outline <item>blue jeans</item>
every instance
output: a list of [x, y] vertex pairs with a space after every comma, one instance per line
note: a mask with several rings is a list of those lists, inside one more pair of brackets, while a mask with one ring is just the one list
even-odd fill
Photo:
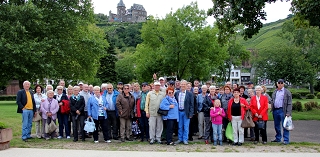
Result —
[[213, 138], [214, 142], [216, 142], [218, 138], [219, 141], [222, 141], [222, 124], [218, 125], [216, 124], [212, 124], [213, 132]]
[[178, 137], [180, 141], [188, 142], [186, 141], [188, 141], [189, 127], [190, 120], [189, 117], [186, 116], [185, 111], [179, 111], [179, 121], [178, 125], [179, 125], [178, 133]]
[[31, 137], [32, 122], [34, 114], [33, 110], [26, 110], [26, 109], [22, 111], [22, 139], [26, 139]]
[[285, 116], [284, 112], [282, 108], [278, 109], [274, 109], [273, 111], [274, 125], [274, 126], [276, 133], [276, 137], [275, 135], [276, 141], [281, 142], [282, 137], [281, 132], [281, 127], [283, 131], [283, 140], [285, 143], [289, 143], [289, 131], [284, 128], [283, 127], [283, 123]]
[[59, 136], [63, 137], [63, 130], [65, 129], [66, 136], [70, 136], [70, 129], [68, 123], [69, 114], [65, 114], [57, 113], [57, 115], [59, 126]]

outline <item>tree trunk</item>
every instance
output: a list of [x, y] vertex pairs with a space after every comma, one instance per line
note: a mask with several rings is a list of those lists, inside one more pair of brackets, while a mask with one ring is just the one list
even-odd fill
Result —
[[310, 93], [313, 94], [314, 94], [314, 80], [312, 78], [309, 83]]

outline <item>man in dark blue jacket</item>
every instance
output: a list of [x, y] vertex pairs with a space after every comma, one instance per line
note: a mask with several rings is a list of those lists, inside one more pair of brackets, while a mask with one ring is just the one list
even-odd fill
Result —
[[188, 144], [188, 137], [189, 131], [190, 117], [191, 119], [194, 113], [194, 98], [192, 93], [186, 90], [187, 85], [187, 81], [183, 80], [182, 80], [180, 85], [181, 89], [181, 90], [175, 93], [175, 97], [179, 105], [179, 122], [178, 137], [178, 141], [176, 141], [176, 144], [178, 144], [182, 142], [186, 145]]
[[24, 89], [18, 91], [17, 95], [16, 102], [18, 106], [17, 113], [22, 113], [22, 140], [26, 142], [27, 142], [27, 140], [32, 138], [31, 135], [32, 124], [32, 120], [34, 116], [36, 113], [36, 104], [34, 99], [33, 94], [30, 90], [29, 92], [30, 84], [30, 82], [28, 81], [24, 81], [23, 86]]

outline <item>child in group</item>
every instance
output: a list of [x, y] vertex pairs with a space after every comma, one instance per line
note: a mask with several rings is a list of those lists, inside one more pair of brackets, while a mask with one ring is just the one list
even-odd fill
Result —
[[216, 146], [218, 141], [219, 141], [219, 145], [222, 146], [222, 127], [223, 123], [222, 122], [224, 116], [225, 118], [225, 113], [223, 108], [221, 108], [221, 103], [219, 99], [218, 99], [214, 101], [214, 107], [211, 107], [210, 115], [212, 124], [213, 132], [213, 138], [214, 142], [213, 145]]

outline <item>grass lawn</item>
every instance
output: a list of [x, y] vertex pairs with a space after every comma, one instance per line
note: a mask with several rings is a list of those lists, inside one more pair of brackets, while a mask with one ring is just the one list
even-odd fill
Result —
[[[13, 139], [11, 142], [11, 147], [28, 148], [43, 148], [66, 149], [81, 149], [110, 150], [124, 150], [129, 151], [136, 150], [134, 145], [138, 145], [142, 147], [149, 144], [145, 142], [141, 143], [136, 141], [134, 142], [127, 142], [123, 143], [119, 142], [115, 142], [110, 145], [106, 148], [106, 145], [99, 144], [95, 146], [92, 144], [92, 140], [86, 140], [86, 142], [82, 143], [81, 142], [75, 143], [70, 140], [52, 140], [48, 141], [41, 139], [33, 139], [32, 142], [28, 142], [26, 143], [21, 140], [21, 114], [16, 113], [17, 107], [14, 101], [0, 101], [0, 113], [1, 117], [0, 121], [6, 124], [8, 128], [12, 128], [13, 132]], [[293, 112], [293, 120], [320, 120], [320, 110], [314, 110], [306, 112]], [[303, 142], [301, 143], [294, 143], [294, 146], [304, 147], [305, 145], [309, 145], [308, 142]], [[32, 128], [32, 133], [35, 134], [35, 125]], [[178, 148], [182, 150], [188, 149], [190, 148], [182, 148], [179, 146]], [[320, 146], [317, 144], [309, 143], [313, 146]], [[190, 144], [199, 144], [196, 142], [190, 142]], [[271, 114], [269, 113], [270, 120], [272, 120]], [[270, 143], [269, 146], [275, 146]], [[248, 145], [252, 145], [249, 142]], [[192, 151], [197, 151], [196, 149]], [[199, 143], [200, 144], [203, 142]], [[150, 150], [153, 151], [155, 150]]]

